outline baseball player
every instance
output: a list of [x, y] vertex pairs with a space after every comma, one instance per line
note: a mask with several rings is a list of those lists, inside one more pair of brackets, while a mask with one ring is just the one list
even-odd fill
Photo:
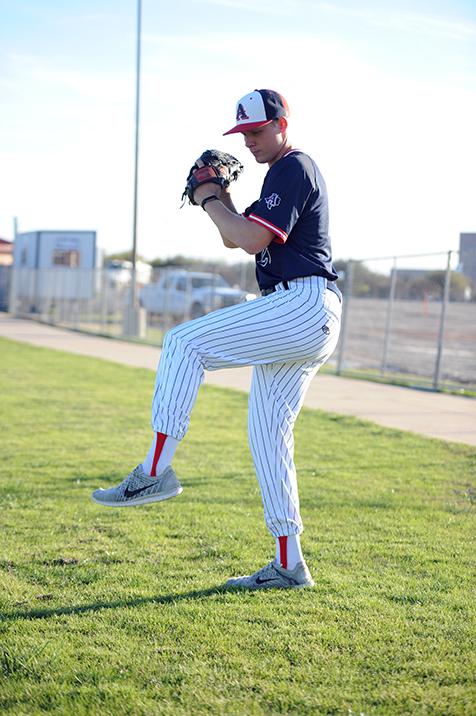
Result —
[[261, 491], [266, 524], [276, 543], [275, 558], [253, 574], [227, 580], [226, 587], [252, 589], [308, 587], [314, 584], [301, 550], [300, 535], [303, 530], [294, 460], [293, 427], [312, 377], [335, 350], [339, 334], [342, 298], [335, 282], [337, 275], [333, 267], [328, 229], [328, 206], [326, 186], [318, 168], [310, 156], [293, 146], [289, 137], [289, 111], [285, 99], [275, 91], [263, 89], [253, 91], [240, 99], [236, 108], [236, 123], [226, 134], [241, 133], [245, 144], [257, 162], [269, 166], [259, 198], [241, 213], [236, 210], [228, 189], [208, 181], [196, 187], [193, 197], [217, 227], [226, 248], [239, 248], [256, 257], [256, 278], [262, 295], [254, 300], [222, 309], [175, 327], [166, 334], [157, 372], [152, 408], [153, 441], [147, 457], [115, 488], [95, 490], [92, 498], [100, 504], [111, 506], [137, 505], [167, 499], [183, 492], [171, 464], [176, 447], [187, 431], [191, 412], [205, 371], [252, 364], [253, 375], [249, 401], [249, 442]]

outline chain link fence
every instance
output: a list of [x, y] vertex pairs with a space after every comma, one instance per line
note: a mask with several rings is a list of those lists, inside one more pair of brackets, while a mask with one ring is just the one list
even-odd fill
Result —
[[[470, 280], [458, 271], [458, 252], [335, 262], [340, 276], [338, 284], [344, 295], [342, 331], [339, 345], [327, 368], [341, 375], [394, 381], [424, 388], [476, 391], [476, 289]], [[127, 336], [126, 317], [131, 301], [130, 275], [122, 271], [119, 276], [109, 269], [93, 270], [60, 267], [52, 269], [13, 269], [11, 279], [9, 311], [14, 315], [32, 318], [51, 324], [116, 337]], [[250, 262], [234, 267], [207, 267], [206, 271], [179, 267], [168, 267], [155, 270], [152, 283], [138, 286], [140, 339], [160, 345], [167, 330], [178, 323], [245, 300], [252, 300], [259, 293], [254, 276], [254, 264]]]
[[[60, 267], [49, 269], [12, 269], [9, 309], [13, 315], [31, 318], [50, 324], [113, 337], [128, 337], [127, 318], [131, 300], [131, 272], [126, 270], [66, 268]], [[155, 270], [152, 282], [137, 286], [137, 310], [140, 315], [139, 339], [161, 345], [165, 332], [178, 323], [196, 318], [218, 309], [255, 298], [257, 289], [254, 280], [254, 266], [250, 263], [240, 266], [236, 282], [232, 284], [213, 266], [208, 271], [192, 270], [182, 267], [169, 267]]]
[[458, 252], [371, 259], [364, 261], [348, 261], [342, 269], [339, 284], [345, 296], [341, 338], [335, 358], [337, 374], [342, 374], [395, 380], [419, 387], [476, 390], [476, 301], [475, 288], [470, 279], [458, 272]]

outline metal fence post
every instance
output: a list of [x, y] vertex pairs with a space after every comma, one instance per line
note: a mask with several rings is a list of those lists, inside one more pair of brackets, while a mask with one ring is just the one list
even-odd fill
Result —
[[439, 329], [436, 360], [433, 381], [433, 389], [438, 390], [441, 378], [442, 360], [444, 341], [444, 332], [447, 306], [449, 298], [451, 275], [451, 257], [452, 251], [448, 251], [447, 262], [441, 311]]
[[74, 312], [74, 317], [73, 326], [75, 329], [79, 329], [79, 325], [80, 323], [79, 319], [80, 303], [80, 271], [79, 267], [74, 271], [75, 283], [75, 289]]
[[164, 299], [162, 317], [162, 329], [164, 334], [172, 325], [171, 311], [170, 304], [170, 284], [169, 277], [170, 269], [166, 267], [161, 269], [161, 276], [159, 277], [159, 281], [163, 280], [164, 290]]
[[343, 369], [345, 352], [345, 345], [347, 334], [347, 321], [350, 298], [352, 294], [353, 278], [353, 268], [354, 262], [349, 259], [345, 273], [345, 284], [343, 294], [343, 302], [341, 324], [341, 330], [339, 342], [339, 348], [336, 373], [340, 375]]
[[189, 269], [187, 267], [185, 275], [185, 281], [186, 291], [183, 302], [182, 322], [189, 320], [195, 316], [192, 315], [193, 304], [192, 306], [193, 301], [192, 278], [190, 275]]
[[240, 266], [240, 288], [243, 290], [247, 290], [246, 285], [247, 287], [247, 263], [243, 261]]
[[213, 274], [212, 285], [212, 296], [211, 305], [210, 307], [211, 311], [216, 310], [217, 306], [216, 304], [217, 288], [217, 279], [218, 271], [217, 267], [214, 263], [212, 269]]
[[388, 302], [385, 329], [383, 351], [381, 369], [381, 374], [384, 375], [387, 369], [388, 353], [390, 337], [393, 306], [394, 300], [397, 275], [397, 257], [394, 257], [391, 274], [390, 289]]
[[102, 270], [98, 269], [100, 272], [100, 311], [101, 331], [106, 334], [108, 326], [108, 307], [107, 284], [108, 280], [107, 269], [103, 268]]
[[11, 273], [11, 278], [8, 296], [8, 312], [14, 316], [18, 316], [18, 292], [19, 270], [15, 265], [10, 267]]

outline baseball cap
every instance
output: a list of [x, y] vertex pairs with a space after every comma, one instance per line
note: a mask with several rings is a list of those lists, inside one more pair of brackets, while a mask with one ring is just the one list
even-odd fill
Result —
[[255, 90], [241, 98], [236, 105], [236, 125], [223, 135], [253, 130], [281, 117], [285, 117], [289, 115], [289, 109], [286, 100], [278, 93], [272, 90], [266, 89]]

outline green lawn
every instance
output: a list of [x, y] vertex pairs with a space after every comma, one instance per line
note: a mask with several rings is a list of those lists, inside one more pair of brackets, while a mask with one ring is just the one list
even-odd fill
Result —
[[0, 587], [0, 711], [9, 714], [139, 715], [160, 714], [366, 714], [476, 714], [476, 694], [474, 546], [476, 451], [468, 447], [427, 439], [347, 418], [304, 409], [296, 426], [297, 461], [305, 532], [301, 541], [317, 586], [312, 591], [225, 593], [218, 588], [227, 577], [256, 570], [273, 556], [274, 545], [264, 526], [260, 498], [247, 446], [246, 427], [247, 395], [206, 386], [201, 390], [189, 433], [177, 453], [175, 465], [185, 488], [181, 497], [160, 504], [121, 510], [102, 508], [89, 500], [92, 489], [117, 483], [142, 458], [149, 444], [149, 403], [155, 375], [151, 372], [4, 341], [0, 341], [1, 368]]

